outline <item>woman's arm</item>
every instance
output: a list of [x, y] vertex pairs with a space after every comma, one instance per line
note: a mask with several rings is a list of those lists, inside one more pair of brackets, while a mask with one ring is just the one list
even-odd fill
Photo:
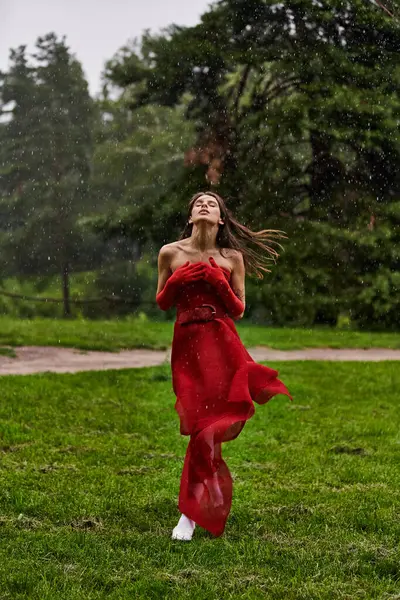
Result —
[[218, 265], [213, 257], [209, 257], [209, 264], [202, 262], [202, 275], [206, 281], [212, 285], [224, 303], [228, 311], [229, 316], [235, 320], [242, 318], [245, 308], [245, 292], [244, 287], [245, 271], [244, 262], [242, 254], [236, 251], [233, 261], [233, 267], [230, 277], [230, 283], [227, 279], [222, 268]]
[[177, 291], [176, 281], [176, 275], [172, 274], [170, 266], [173, 254], [172, 248], [168, 245], [163, 245], [159, 252], [158, 259], [158, 282], [156, 294], [156, 301], [160, 309], [165, 311], [169, 309], [174, 305]]
[[159, 307], [165, 311], [171, 308], [175, 304], [177, 295], [182, 284], [185, 283], [190, 283], [198, 280], [202, 277], [201, 272], [201, 266], [197, 264], [191, 264], [188, 259], [184, 265], [178, 267], [172, 274], [171, 263], [173, 255], [173, 250], [170, 246], [166, 245], [160, 249], [158, 260], [158, 271], [159, 275], [156, 296], [156, 301]]
[[173, 273], [170, 267], [172, 256], [173, 258], [173, 252], [170, 246], [168, 244], [161, 247], [158, 256], [158, 283], [157, 288], [156, 295], [163, 289], [169, 277]]

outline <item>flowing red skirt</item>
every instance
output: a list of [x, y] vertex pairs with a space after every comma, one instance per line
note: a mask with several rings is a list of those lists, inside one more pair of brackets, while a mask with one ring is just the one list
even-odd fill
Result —
[[[240, 434], [246, 422], [255, 412], [254, 402], [264, 404], [277, 394], [283, 394], [293, 399], [285, 386], [278, 378], [278, 372], [255, 362], [244, 347], [231, 318], [225, 317], [207, 321], [182, 324], [175, 322], [171, 356], [172, 382], [176, 400], [175, 407], [180, 419], [180, 434], [190, 436], [181, 477], [178, 507], [181, 512], [214, 535], [219, 536], [223, 533], [232, 503], [232, 479], [228, 468], [221, 455], [221, 444], [234, 439]], [[186, 286], [177, 303], [177, 313], [209, 302], [221, 310], [223, 306], [212, 287], [203, 280]]]

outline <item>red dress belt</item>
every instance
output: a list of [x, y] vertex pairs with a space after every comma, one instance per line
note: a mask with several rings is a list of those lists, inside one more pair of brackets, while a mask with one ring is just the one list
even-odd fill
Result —
[[193, 322], [198, 321], [208, 321], [212, 320], [216, 318], [225, 318], [230, 315], [218, 307], [217, 308], [211, 304], [203, 304], [184, 311], [180, 311], [177, 316], [176, 322], [182, 325]]

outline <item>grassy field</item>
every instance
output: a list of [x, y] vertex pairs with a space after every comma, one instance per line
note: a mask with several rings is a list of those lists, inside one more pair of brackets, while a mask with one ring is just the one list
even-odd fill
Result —
[[[1, 455], [0, 482], [0, 600], [190, 599], [310, 600], [399, 599], [400, 581], [400, 370], [397, 363], [326, 363], [293, 362], [275, 365], [294, 396], [293, 404], [284, 397], [274, 398], [268, 405], [256, 407], [256, 413], [236, 440], [223, 444], [223, 454], [234, 479], [233, 505], [224, 535], [217, 539], [198, 527], [190, 544], [169, 538], [179, 516], [177, 501], [180, 476], [188, 438], [180, 436], [168, 365], [147, 369], [2, 377], [0, 413]], [[115, 339], [110, 332], [110, 340], [123, 342], [122, 324]], [[87, 343], [97, 340], [88, 334]]]
[[[32, 345], [73, 347], [83, 349], [116, 351], [131, 348], [143, 348], [164, 349], [171, 345], [173, 330], [173, 322], [161, 322], [151, 321], [144, 318], [130, 318], [122, 320], [106, 320], [102, 321], [76, 320], [71, 321], [39, 318], [31, 320], [13, 319], [6, 317], [0, 317], [0, 346], [11, 346]], [[297, 349], [309, 347], [352, 348], [400, 348], [400, 333], [376, 333], [352, 331], [345, 331], [327, 328], [300, 329], [290, 328], [269, 328], [249, 324], [239, 320], [236, 325], [241, 338], [246, 347], [261, 345], [279, 349]]]

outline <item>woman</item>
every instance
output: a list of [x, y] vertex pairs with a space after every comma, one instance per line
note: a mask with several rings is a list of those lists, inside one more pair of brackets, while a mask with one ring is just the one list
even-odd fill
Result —
[[277, 371], [256, 363], [244, 348], [233, 321], [242, 318], [245, 308], [245, 268], [263, 278], [259, 270], [268, 271], [260, 261], [262, 255], [251, 248], [251, 243], [267, 255], [266, 260], [274, 260], [279, 255], [271, 246], [264, 243], [282, 235], [274, 230], [252, 231], [235, 220], [220, 196], [211, 192], [197, 193], [190, 201], [188, 221], [178, 241], [162, 246], [158, 258], [158, 285], [155, 300], [163, 311], [176, 305], [177, 309], [171, 356], [172, 382], [176, 400], [175, 407], [180, 419], [180, 434], [190, 436], [181, 479], [178, 507], [182, 514], [172, 534], [173, 539], [191, 540], [196, 523], [218, 537], [223, 533], [232, 503], [232, 482], [229, 470], [221, 455], [221, 444], [236, 438], [255, 411], [253, 400], [262, 405], [278, 393], [291, 397], [286, 387], [277, 377]]

